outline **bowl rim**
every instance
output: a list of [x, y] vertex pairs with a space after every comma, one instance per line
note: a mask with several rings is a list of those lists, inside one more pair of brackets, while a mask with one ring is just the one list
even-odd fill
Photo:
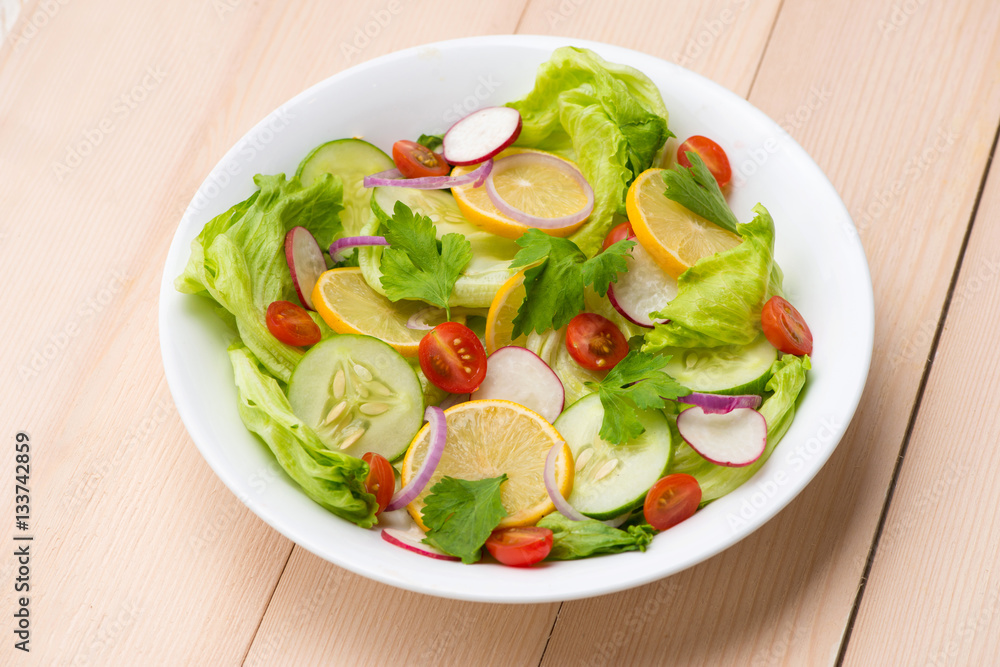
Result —
[[[868, 263], [850, 215], [829, 179], [803, 148], [766, 115], [741, 96], [704, 77], [660, 58], [619, 46], [588, 40], [538, 35], [492, 35], [440, 41], [393, 52], [347, 68], [305, 89], [259, 121], [222, 157], [198, 188], [171, 241], [161, 282], [158, 313], [161, 351], [167, 382], [185, 427], [209, 466], [238, 499], [276, 531], [321, 558], [373, 580], [420, 593], [461, 600], [504, 603], [540, 603], [584, 598], [616, 592], [662, 579], [701, 562], [734, 545], [767, 522], [797, 496], [823, 466], [841, 440], [859, 404], [870, 367], [874, 338], [874, 299]], [[742, 527], [732, 527], [724, 539], [671, 559], [669, 568], [649, 558], [646, 567], [641, 566], [643, 553], [634, 552], [603, 558], [561, 562], [527, 571], [477, 564], [487, 578], [502, 576], [514, 585], [484, 591], [474, 586], [476, 574], [462, 586], [430, 584], [409, 572], [374, 566], [363, 558], [345, 558], [343, 554], [333, 553], [318, 538], [290, 530], [280, 506], [271, 505], [241, 490], [246, 484], [231, 467], [223, 454], [210, 444], [214, 437], [204, 424], [195, 397], [187, 392], [178, 364], [183, 355], [170, 323], [176, 295], [172, 268], [183, 264], [189, 251], [185, 233], [201, 214], [193, 205], [209, 184], [234, 160], [242, 142], [260, 132], [274, 116], [345, 79], [433, 51], [444, 54], [471, 48], [522, 48], [551, 50], [568, 45], [590, 48], [612, 62], [623, 62], [645, 72], [643, 66], [672, 68], [694, 79], [718, 96], [726, 97], [741, 110], [782, 134], [783, 146], [797, 161], [811, 167], [809, 179], [836, 208], [835, 213], [854, 235], [848, 242], [860, 255], [860, 263], [854, 263], [862, 289], [855, 323], [860, 355], [854, 367], [860, 370], [852, 389], [839, 403], [842, 420], [831, 426], [825, 446], [807, 461], [803, 473], [780, 488]], [[581, 583], [578, 589], [536, 578], [555, 567], [580, 572], [570, 578]], [[603, 582], [593, 575], [606, 569], [603, 562], [621, 563], [617, 577]], [[459, 568], [465, 565], [423, 559], [416, 569]], [[764, 466], [741, 489], [749, 486], [763, 474]], [[698, 513], [708, 512], [719, 506], [717, 501]], [[334, 519], [360, 531], [354, 526], [334, 515]], [[721, 515], [712, 520], [720, 524]]]

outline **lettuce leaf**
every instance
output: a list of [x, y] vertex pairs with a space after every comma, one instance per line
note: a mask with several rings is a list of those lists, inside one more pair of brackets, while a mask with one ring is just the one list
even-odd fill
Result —
[[553, 545], [547, 560], [568, 560], [635, 550], [644, 551], [656, 533], [650, 525], [632, 525], [624, 529], [614, 528], [594, 519], [588, 519], [581, 521], [572, 521], [557, 511], [546, 516], [537, 523], [538, 527], [549, 528], [553, 533]]
[[674, 459], [670, 469], [670, 473], [686, 473], [695, 477], [701, 486], [703, 504], [719, 498], [733, 491], [752, 477], [767, 460], [780, 440], [787, 431], [794, 417], [796, 401], [805, 383], [807, 371], [811, 366], [809, 356], [786, 355], [774, 362], [771, 368], [773, 374], [765, 389], [773, 394], [763, 401], [758, 411], [765, 417], [768, 430], [766, 447], [763, 455], [751, 465], [737, 468], [715, 465], [705, 460], [677, 435], [675, 441], [680, 443], [674, 454]]
[[782, 274], [773, 257], [775, 231], [773, 221], [766, 208], [759, 204], [753, 208], [756, 215], [750, 223], [739, 225], [738, 231], [743, 240], [737, 247], [702, 258], [678, 278], [678, 295], [656, 317], [670, 319], [667, 324], [658, 324], [645, 335], [644, 352], [655, 352], [667, 347], [715, 347], [723, 345], [750, 345], [761, 333], [760, 317], [763, 306], [772, 295], [781, 293]]
[[366, 492], [365, 481], [369, 467], [360, 459], [326, 449], [309, 427], [294, 415], [286, 397], [277, 381], [263, 369], [250, 350], [237, 340], [229, 349], [239, 395], [239, 414], [246, 427], [264, 441], [286, 473], [316, 502], [333, 513], [366, 528], [375, 524], [377, 504], [375, 496]]
[[[308, 187], [303, 187], [297, 178], [287, 180], [282, 173], [274, 176], [256, 175], [254, 181], [260, 189], [247, 199], [208, 222], [192, 244], [191, 255], [184, 271], [174, 283], [180, 292], [209, 296], [231, 315], [223, 317], [235, 326], [241, 338], [269, 372], [283, 382], [287, 382], [295, 365], [302, 355], [302, 350], [277, 341], [267, 329], [264, 316], [268, 305], [275, 300], [298, 301], [284, 252], [284, 236], [293, 226], [303, 226], [310, 230], [322, 247], [328, 246], [341, 228], [339, 215], [343, 207], [343, 191], [340, 179], [327, 174]], [[324, 334], [329, 335], [329, 330], [319, 317], [314, 317]]]
[[616, 214], [625, 215], [625, 197], [629, 186], [636, 176], [649, 167], [657, 153], [671, 134], [667, 128], [667, 112], [658, 89], [648, 77], [633, 68], [608, 62], [589, 50], [563, 46], [555, 51], [549, 61], [539, 67], [534, 88], [526, 97], [509, 105], [521, 113], [523, 126], [516, 145], [551, 151], [575, 160], [595, 192], [595, 208], [589, 219], [571, 238], [589, 258], [594, 256], [614, 223]]

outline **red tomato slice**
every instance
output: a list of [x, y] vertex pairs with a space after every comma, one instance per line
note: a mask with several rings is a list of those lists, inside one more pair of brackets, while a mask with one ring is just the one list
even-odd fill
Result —
[[763, 331], [768, 341], [777, 349], [784, 353], [800, 356], [812, 353], [813, 345], [813, 337], [809, 328], [801, 314], [786, 300], [779, 296], [772, 296], [765, 305], [762, 311], [761, 319]]
[[397, 168], [406, 178], [413, 178], [435, 176], [444, 176], [450, 173], [450, 166], [442, 156], [415, 142], [407, 140], [400, 140], [395, 143], [392, 150], [393, 158]]
[[319, 327], [302, 307], [287, 301], [275, 301], [269, 305], [266, 315], [266, 324], [271, 334], [280, 341], [289, 345], [298, 346], [313, 345], [321, 340], [321, 331]]
[[444, 390], [453, 393], [469, 393], [478, 387], [485, 377], [487, 368], [487, 357], [485, 349], [474, 332], [464, 325], [454, 322], [445, 322], [434, 328], [421, 340], [418, 350], [418, 356], [421, 368], [431, 383]]
[[614, 227], [609, 233], [605, 239], [602, 246], [602, 251], [607, 250], [610, 246], [619, 241], [631, 239], [635, 237], [630, 222], [626, 221]]
[[644, 504], [644, 518], [655, 530], [664, 531], [694, 515], [702, 498], [702, 492], [699, 484], [693, 476], [681, 473], [664, 476], [654, 484], [648, 492]]
[[553, 541], [553, 534], [550, 529], [532, 526], [496, 529], [486, 541], [486, 546], [490, 554], [502, 564], [515, 567], [526, 567], [536, 564], [545, 558], [551, 552]]
[[615, 324], [603, 316], [592, 313], [581, 313], [573, 318], [566, 327], [566, 346], [572, 358], [583, 367], [592, 370], [610, 370], [628, 354], [628, 343], [625, 337]]
[[685, 167], [690, 167], [691, 164], [687, 156], [687, 151], [693, 151], [699, 155], [715, 178], [720, 188], [724, 187], [730, 182], [732, 175], [731, 167], [725, 151], [714, 141], [704, 136], [696, 135], [689, 138], [679, 146], [677, 154], [677, 163]]
[[373, 452], [367, 452], [361, 457], [369, 466], [369, 471], [365, 482], [367, 492], [375, 495], [378, 506], [377, 514], [381, 514], [388, 505], [394, 495], [395, 487], [395, 476], [391, 465], [385, 457]]

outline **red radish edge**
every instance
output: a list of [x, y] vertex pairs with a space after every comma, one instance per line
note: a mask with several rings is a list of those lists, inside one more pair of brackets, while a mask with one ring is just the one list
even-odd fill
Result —
[[285, 255], [297, 294], [301, 303], [309, 310], [315, 310], [311, 296], [313, 290], [321, 274], [327, 270], [326, 263], [319, 245], [309, 230], [299, 225], [289, 230], [285, 237], [284, 243]]
[[510, 107], [488, 107], [476, 111], [457, 121], [443, 136], [441, 152], [446, 161], [455, 165], [471, 165], [490, 159], [515, 142], [522, 130], [522, 118], [518, 111]]
[[558, 442], [550, 448], [547, 456], [543, 476], [546, 489], [556, 509], [567, 518], [574, 521], [580, 521], [585, 520], [588, 518], [574, 508], [563, 496], [558, 487], [555, 476], [556, 461], [560, 451], [564, 447], [564, 443]]
[[358, 236], [354, 237], [347, 237], [336, 240], [329, 248], [329, 253], [334, 262], [343, 262], [346, 258], [345, 251], [355, 247], [372, 246], [389, 246], [388, 240], [381, 236]]
[[758, 409], [763, 399], [757, 395], [722, 395], [694, 392], [686, 396], [680, 397], [676, 401], [701, 407], [706, 414], [725, 414], [735, 409], [743, 408]]
[[742, 467], [752, 464], [762, 456], [766, 448], [767, 440], [767, 424], [763, 415], [755, 410], [748, 408], [738, 408], [725, 413], [707, 413], [698, 405], [682, 411], [677, 418], [677, 428], [683, 439], [700, 455], [708, 461], [717, 465], [729, 467]]
[[[520, 153], [502, 158], [496, 161], [496, 166], [486, 180], [487, 193], [494, 206], [503, 214], [520, 224], [540, 229], [558, 229], [576, 224], [586, 219], [594, 209], [594, 192], [582, 173], [572, 165], [556, 157], [539, 153]], [[558, 218], [550, 218], [533, 215], [514, 207], [501, 197], [495, 187], [494, 178], [496, 174], [523, 162], [548, 162], [553, 166], [574, 178], [584, 191], [587, 201], [583, 208], [572, 214]]]
[[487, 178], [493, 167], [493, 160], [488, 160], [474, 170], [459, 176], [437, 176], [414, 178], [404, 178], [398, 169], [391, 169], [364, 177], [363, 186], [367, 188], [387, 186], [392, 187], [404, 187], [416, 189], [445, 189], [462, 186], [472, 183], [474, 187], [479, 187]]
[[425, 419], [430, 423], [430, 444], [428, 453], [424, 463], [410, 482], [397, 492], [384, 511], [393, 511], [406, 506], [419, 495], [430, 480], [443, 454], [447, 436], [445, 415], [441, 408], [434, 406], [428, 406], [425, 411]]
[[487, 372], [483, 381], [474, 393], [475, 399], [505, 399], [524, 406], [534, 411], [551, 423], [557, 418], [562, 411], [565, 403], [565, 389], [558, 376], [545, 361], [533, 352], [525, 348], [516, 346], [504, 346], [493, 352], [487, 359]]
[[415, 541], [409, 532], [391, 528], [384, 528], [381, 532], [382, 539], [389, 543], [415, 553], [428, 557], [440, 560], [453, 561], [458, 561], [460, 559], [440, 551], [431, 546]]
[[[652, 328], [655, 324], [669, 322], [665, 319], [653, 320], [649, 313], [661, 311], [677, 294], [677, 282], [660, 268], [646, 250], [638, 243], [631, 249], [632, 255], [627, 261], [628, 269], [624, 274], [619, 274], [617, 282], [610, 285], [607, 293], [610, 304], [623, 316], [632, 323], [645, 328]], [[654, 294], [660, 297], [659, 302], [651, 302], [644, 298]], [[627, 240], [635, 240], [634, 234]], [[662, 297], [669, 297], [664, 302]]]

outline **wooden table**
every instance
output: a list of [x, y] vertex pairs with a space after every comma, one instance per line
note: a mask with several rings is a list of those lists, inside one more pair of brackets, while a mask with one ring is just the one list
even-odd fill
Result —
[[[543, 0], [416, 2], [412, 0], [282, 3], [241, 0], [25, 0], [0, 2], [0, 166], [0, 284], [5, 286], [0, 393], [6, 449], [0, 516], [12, 517], [15, 433], [26, 430], [32, 442], [31, 653], [13, 649], [16, 563], [10, 553], [0, 559], [2, 664], [423, 664], [986, 665], [1000, 662], [1000, 482], [1000, 357], [995, 323], [1000, 315], [1000, 175], [991, 162], [1000, 121], [1000, 4], [994, 1], [810, 0], [625, 1]], [[397, 590], [351, 574], [300, 549], [248, 512], [207, 467], [178, 418], [165, 383], [157, 336], [157, 293], [164, 256], [184, 208], [212, 166], [255, 122], [300, 90], [348, 66], [400, 48], [445, 38], [508, 32], [553, 34], [619, 44], [680, 63], [745, 96], [784, 126], [828, 173], [855, 219], [871, 265], [876, 301], [875, 355], [865, 394], [848, 434], [821, 473], [789, 507], [744, 542], [684, 573], [638, 589], [583, 601], [526, 606], [460, 603]], [[8, 553], [15, 528], [5, 518], [1, 540]], [[358, 37], [372, 21], [380, 22], [367, 41]]]

